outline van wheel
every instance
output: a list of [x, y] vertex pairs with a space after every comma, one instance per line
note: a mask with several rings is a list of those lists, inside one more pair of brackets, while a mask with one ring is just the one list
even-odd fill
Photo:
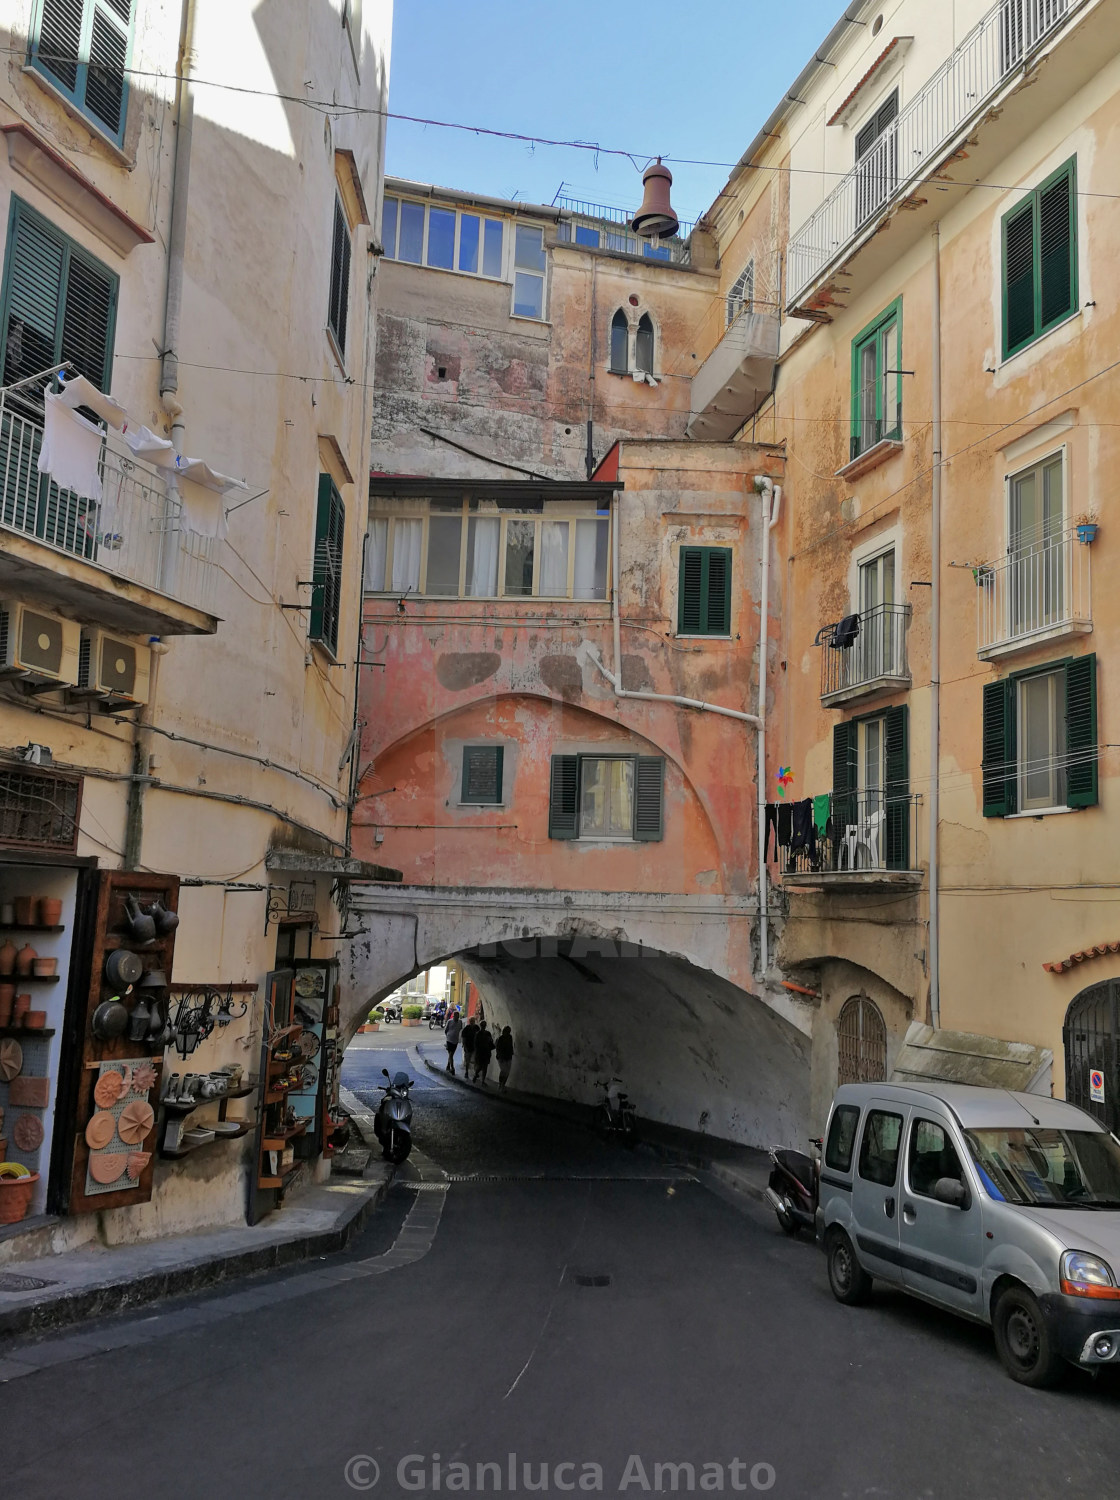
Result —
[[1036, 1388], [1051, 1387], [1064, 1375], [1065, 1362], [1055, 1348], [1037, 1300], [1025, 1287], [1011, 1287], [1001, 1295], [994, 1310], [993, 1329], [997, 1353], [1007, 1373], [1019, 1383]]
[[857, 1305], [866, 1301], [872, 1289], [872, 1279], [859, 1263], [849, 1237], [843, 1230], [836, 1229], [831, 1232], [826, 1247], [829, 1280], [832, 1293], [838, 1301], [846, 1305]]

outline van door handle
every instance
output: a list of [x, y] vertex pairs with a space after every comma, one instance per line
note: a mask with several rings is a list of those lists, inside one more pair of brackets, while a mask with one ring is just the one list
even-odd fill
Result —
[[884, 1210], [886, 1215], [889, 1219], [893, 1219], [895, 1212], [895, 1198], [892, 1196], [887, 1196], [884, 1201]]
[[915, 1206], [910, 1203], [903, 1203], [903, 1219], [908, 1224], [913, 1224], [916, 1220], [917, 1214]]

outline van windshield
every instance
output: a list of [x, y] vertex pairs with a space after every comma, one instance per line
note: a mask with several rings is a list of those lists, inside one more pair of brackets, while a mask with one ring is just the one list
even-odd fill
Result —
[[1106, 1132], [1070, 1131], [1039, 1127], [1005, 1128], [965, 1131], [966, 1141], [990, 1197], [1024, 1205], [1086, 1209], [1120, 1209], [1120, 1145]]

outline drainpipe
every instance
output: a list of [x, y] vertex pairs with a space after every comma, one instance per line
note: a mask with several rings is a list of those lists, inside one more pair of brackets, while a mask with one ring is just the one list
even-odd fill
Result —
[[182, 454], [184, 427], [182, 407], [178, 401], [178, 359], [184, 275], [194, 103], [191, 71], [195, 0], [182, 0], [176, 104], [176, 135], [173, 165], [170, 232], [160, 377], [160, 396], [172, 420], [171, 434], [175, 451]]
[[761, 607], [758, 683], [757, 746], [757, 810], [760, 969], [763, 980], [769, 967], [768, 884], [765, 855], [766, 833], [766, 736], [765, 726], [768, 654], [768, 635], [770, 536], [780, 513], [781, 491], [768, 476], [758, 475], [754, 477], [754, 486], [762, 501], [764, 525], [762, 534]]
[[929, 868], [930, 1025], [935, 1029], [940, 1027], [939, 900], [939, 729], [940, 697], [940, 623], [941, 601], [940, 573], [942, 453], [940, 226], [936, 223], [933, 229], [932, 280], [932, 362], [931, 377], [932, 403], [931, 590], [931, 643]]

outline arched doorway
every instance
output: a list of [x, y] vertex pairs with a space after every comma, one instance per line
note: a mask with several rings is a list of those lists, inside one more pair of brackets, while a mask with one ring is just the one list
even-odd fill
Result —
[[[1120, 980], [1112, 979], [1091, 986], [1075, 997], [1067, 1011], [1063, 1033], [1066, 1067], [1065, 1091], [1067, 1100], [1090, 1113], [1114, 1132], [1120, 1131]], [[1104, 1102], [1092, 1098], [1090, 1074], [1098, 1070], [1103, 1074]]]
[[837, 1026], [839, 1053], [838, 1084], [885, 1081], [887, 1069], [887, 1039], [884, 1019], [878, 1007], [863, 993], [850, 998], [842, 1008]]

